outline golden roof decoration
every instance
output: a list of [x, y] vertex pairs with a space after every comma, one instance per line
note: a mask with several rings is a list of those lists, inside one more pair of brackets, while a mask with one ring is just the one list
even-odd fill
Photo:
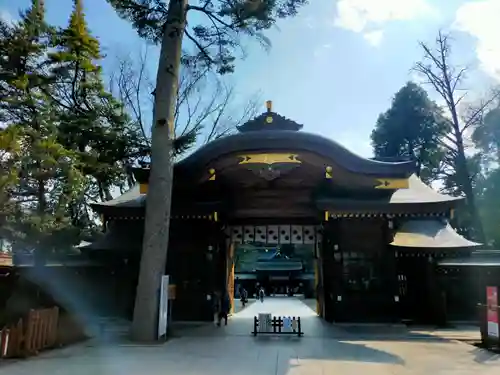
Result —
[[271, 100], [267, 100], [266, 103], [266, 111], [236, 128], [241, 132], [253, 131], [268, 130], [279, 130], [298, 131], [302, 129], [303, 125], [300, 124], [277, 113], [272, 110], [273, 104]]

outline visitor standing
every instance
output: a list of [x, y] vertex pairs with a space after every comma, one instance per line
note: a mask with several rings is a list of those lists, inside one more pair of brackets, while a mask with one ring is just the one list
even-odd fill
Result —
[[214, 319], [214, 322], [217, 323], [219, 322], [219, 318], [221, 298], [220, 292], [216, 291], [215, 291], [212, 296], [212, 307]]
[[259, 291], [259, 298], [261, 302], [262, 304], [264, 300], [264, 298], [265, 293], [263, 287], [261, 287]]
[[231, 304], [229, 295], [226, 291], [221, 298], [220, 300], [218, 318], [217, 326], [221, 327], [221, 323], [223, 319], [226, 326], [227, 326], [228, 320], [228, 315], [231, 308]]

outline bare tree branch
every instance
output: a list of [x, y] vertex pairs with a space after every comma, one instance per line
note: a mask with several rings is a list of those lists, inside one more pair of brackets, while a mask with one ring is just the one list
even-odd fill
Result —
[[[256, 115], [258, 106], [258, 96], [255, 95], [245, 103], [242, 112], [240, 107], [233, 106], [236, 96], [233, 87], [223, 81], [207, 67], [201, 69], [194, 69], [189, 66], [183, 66], [179, 79], [178, 93], [175, 106], [175, 129], [176, 137], [203, 135], [202, 143], [206, 143], [232, 132], [235, 128]], [[152, 113], [152, 109], [154, 93], [147, 67], [148, 48], [143, 48], [134, 56], [130, 53], [116, 55], [116, 67], [110, 75], [109, 82], [110, 91], [121, 100], [132, 119], [139, 126], [144, 137], [149, 141], [149, 130], [150, 118], [144, 114]]]
[[455, 193], [463, 193], [467, 200], [467, 205], [473, 229], [475, 229], [477, 237], [480, 241], [485, 240], [481, 223], [477, 214], [472, 178], [474, 177], [471, 170], [465, 153], [464, 136], [464, 131], [475, 123], [487, 104], [470, 113], [469, 119], [463, 124], [460, 120], [457, 106], [467, 94], [457, 95], [458, 90], [463, 82], [467, 69], [465, 68], [456, 69], [450, 61], [451, 47], [449, 41], [449, 35], [444, 34], [440, 31], [436, 39], [434, 48], [429, 47], [426, 43], [420, 43], [424, 53], [423, 60], [415, 65], [415, 71], [426, 77], [431, 85], [444, 101], [451, 116], [450, 122], [451, 132], [444, 137], [441, 143], [448, 152], [443, 159], [441, 173], [444, 177], [444, 184]]
[[500, 97], [500, 92], [497, 91], [491, 96], [487, 99], [480, 102], [478, 105], [469, 107], [467, 113], [464, 117], [464, 123], [461, 130], [461, 132], [463, 135], [465, 131], [472, 126], [476, 126], [481, 124], [484, 115], [486, 110]]

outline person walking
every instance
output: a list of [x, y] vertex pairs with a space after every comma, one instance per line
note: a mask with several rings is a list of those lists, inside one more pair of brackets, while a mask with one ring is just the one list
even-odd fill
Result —
[[242, 287], [240, 295], [241, 299], [242, 306], [244, 309], [248, 300], [248, 293], [246, 289]]
[[227, 326], [228, 320], [228, 315], [231, 308], [231, 304], [229, 295], [226, 291], [221, 298], [220, 300], [218, 318], [217, 326], [220, 327], [223, 319], [226, 326]]

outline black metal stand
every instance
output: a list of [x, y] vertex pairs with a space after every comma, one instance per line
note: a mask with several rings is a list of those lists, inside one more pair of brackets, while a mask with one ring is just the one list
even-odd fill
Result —
[[[269, 335], [295, 335], [301, 338], [304, 334], [301, 328], [301, 317], [273, 317], [271, 321], [272, 330], [268, 332], [261, 332], [258, 330], [259, 324], [259, 320], [256, 315], [254, 318], [254, 325], [252, 333], [253, 336], [262, 335], [260, 334]], [[284, 323], [285, 319], [290, 319], [292, 327], [292, 331], [283, 331]]]

